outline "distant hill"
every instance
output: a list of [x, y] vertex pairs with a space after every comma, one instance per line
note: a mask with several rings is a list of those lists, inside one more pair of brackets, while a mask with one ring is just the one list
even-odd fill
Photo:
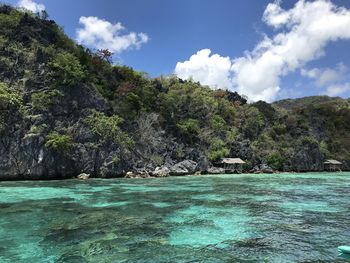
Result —
[[246, 104], [246, 99], [235, 92], [211, 89], [192, 81], [185, 81], [173, 76], [151, 78], [126, 66], [111, 65], [108, 52], [102, 50], [95, 52], [78, 45], [66, 36], [59, 26], [44, 15], [39, 15], [17, 10], [3, 4], [0, 8], [0, 179], [52, 179], [69, 178], [84, 172], [96, 177], [112, 177], [123, 176], [129, 171], [142, 171], [156, 175], [193, 173], [197, 171], [205, 172], [222, 157], [239, 157], [246, 161], [245, 171], [266, 164], [276, 170], [291, 171], [305, 171], [322, 170], [325, 158], [338, 159], [344, 163], [344, 169], [350, 169], [350, 114], [349, 101], [340, 98], [318, 97], [279, 101], [271, 104], [262, 101], [251, 104]]
[[274, 102], [273, 104], [281, 108], [283, 108], [289, 110], [302, 107], [313, 104], [334, 103], [342, 104], [343, 103], [347, 103], [347, 101], [339, 97], [319, 96], [312, 96], [308, 97], [293, 99], [286, 99]]

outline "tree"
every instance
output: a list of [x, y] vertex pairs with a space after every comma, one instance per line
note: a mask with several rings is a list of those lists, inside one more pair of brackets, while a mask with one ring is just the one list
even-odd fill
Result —
[[230, 152], [229, 149], [224, 146], [226, 146], [224, 142], [220, 139], [216, 138], [211, 141], [211, 144], [209, 148], [208, 156], [209, 160], [214, 161], [216, 161], [222, 158], [227, 156]]
[[123, 149], [127, 149], [134, 145], [133, 140], [129, 137], [127, 133], [123, 132], [119, 126], [123, 123], [123, 119], [116, 115], [111, 116], [107, 116], [103, 113], [94, 110], [85, 120], [85, 121], [90, 128], [93, 133], [97, 135], [100, 139], [100, 144], [104, 144], [113, 143], [117, 145]]
[[98, 49], [96, 53], [96, 54], [100, 59], [104, 60], [110, 64], [112, 64], [113, 60], [113, 53], [107, 49]]
[[55, 89], [44, 92], [37, 92], [32, 94], [32, 105], [34, 109], [41, 110], [46, 110], [50, 108], [52, 106], [58, 103], [60, 98], [61, 98], [65, 95], [62, 92], [56, 89]]
[[197, 120], [193, 119], [187, 119], [182, 121], [181, 121], [176, 125], [178, 130], [180, 133], [182, 135], [188, 140], [191, 142], [195, 139], [199, 132], [199, 124]]
[[18, 94], [15, 92], [9, 89], [9, 88], [5, 83], [1, 82], [0, 83], [0, 108], [6, 108], [11, 105], [19, 105], [21, 102], [21, 100]]
[[53, 60], [49, 65], [52, 71], [51, 74], [52, 77], [60, 82], [60, 84], [69, 86], [73, 86], [77, 84], [82, 81], [85, 77], [85, 73], [83, 68], [79, 61], [75, 56], [70, 53], [66, 52], [59, 52]]
[[73, 140], [71, 136], [66, 134], [61, 134], [55, 131], [53, 131], [47, 135], [47, 140], [45, 144], [45, 147], [48, 147], [46, 148], [51, 149], [61, 154], [67, 154], [73, 147]]
[[266, 160], [268, 165], [275, 170], [277, 170], [282, 171], [284, 166], [285, 160], [285, 158], [278, 152], [273, 152], [268, 156]]

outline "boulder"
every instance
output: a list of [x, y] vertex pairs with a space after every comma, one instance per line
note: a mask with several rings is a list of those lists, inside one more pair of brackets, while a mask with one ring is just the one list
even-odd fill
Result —
[[129, 171], [129, 173], [128, 171], [124, 177], [127, 178], [149, 178], [151, 177], [149, 173], [146, 171], [137, 171], [133, 172]]
[[196, 172], [197, 168], [197, 163], [191, 160], [185, 160], [183, 161], [178, 163], [170, 167], [170, 175], [181, 175], [192, 174]]
[[137, 174], [133, 172], [130, 171], [126, 173], [124, 177], [127, 178], [137, 178]]
[[261, 164], [260, 167], [260, 171], [263, 173], [272, 173], [274, 172], [272, 168], [265, 164]]
[[169, 176], [170, 172], [170, 169], [168, 167], [164, 166], [160, 167], [156, 167], [156, 168], [152, 173], [153, 176], [158, 177], [165, 177]]
[[78, 175], [77, 178], [78, 179], [82, 180], [86, 180], [90, 178], [90, 174], [82, 173]]
[[222, 168], [218, 167], [211, 167], [207, 169], [207, 172], [210, 174], [224, 174], [225, 172], [226, 171]]

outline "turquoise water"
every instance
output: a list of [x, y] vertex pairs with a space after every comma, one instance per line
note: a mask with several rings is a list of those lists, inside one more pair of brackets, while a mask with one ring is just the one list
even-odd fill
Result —
[[339, 256], [336, 248], [340, 245], [350, 245], [350, 173], [318, 174], [304, 174], [256, 175], [231, 175], [188, 177], [176, 177], [156, 179], [116, 179], [110, 180], [94, 179], [86, 181], [69, 180], [61, 181], [44, 181], [0, 182], [0, 263], [15, 262], [35, 263], [42, 262], [228, 262], [346, 262], [344, 258]]

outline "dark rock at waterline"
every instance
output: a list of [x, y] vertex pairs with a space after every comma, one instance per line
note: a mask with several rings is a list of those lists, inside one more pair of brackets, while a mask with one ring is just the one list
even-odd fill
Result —
[[90, 178], [90, 174], [82, 173], [78, 175], [77, 178], [78, 179], [82, 180], [86, 180]]
[[207, 169], [207, 173], [212, 174], [223, 174], [225, 173], [225, 169], [218, 167], [211, 167]]
[[170, 167], [170, 175], [181, 175], [192, 174], [196, 172], [197, 170], [197, 164], [195, 161], [189, 160], [185, 160], [183, 161], [178, 163]]
[[166, 177], [170, 175], [170, 170], [167, 166], [164, 166], [160, 167], [156, 167], [156, 168], [152, 173], [153, 176], [158, 177]]

